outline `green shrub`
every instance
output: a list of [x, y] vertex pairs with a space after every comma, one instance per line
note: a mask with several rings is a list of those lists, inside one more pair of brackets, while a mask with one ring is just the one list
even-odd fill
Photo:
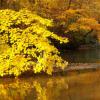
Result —
[[[58, 36], [52, 32], [49, 31], [48, 28], [53, 26], [53, 24], [52, 20], [50, 20], [42, 18], [34, 13], [30, 13], [32, 12], [24, 9], [18, 12], [11, 10], [0, 10], [0, 45], [1, 49], [0, 56], [0, 76], [8, 75], [12, 75], [16, 76], [20, 75], [24, 72], [28, 71], [32, 71], [35, 73], [42, 72], [42, 71], [52, 75], [53, 67], [59, 67], [63, 68], [66, 66], [67, 62], [62, 59], [59, 55], [59, 51], [53, 46], [50, 40], [50, 38], [56, 39], [57, 40], [61, 43], [66, 42], [64, 43], [68, 42], [68, 40], [59, 36]], [[6, 50], [1, 50], [4, 49]]]

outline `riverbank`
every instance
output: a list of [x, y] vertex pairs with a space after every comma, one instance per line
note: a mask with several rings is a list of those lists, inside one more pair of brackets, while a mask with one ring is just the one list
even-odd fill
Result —
[[[23, 73], [19, 76], [17, 78], [22, 78], [23, 76], [23, 78], [30, 77], [34, 77], [41, 76], [39, 77], [44, 76], [49, 77], [63, 75], [68, 75], [69, 76], [74, 74], [75, 76], [77, 73], [81, 73], [79, 74], [84, 73], [85, 73], [97, 71], [100, 71], [100, 63], [69, 63], [68, 66], [64, 67], [66, 68], [62, 70], [61, 68], [54, 68], [54, 70], [52, 74], [53, 75], [49, 75], [43, 72], [35, 74], [35, 73], [32, 72], [34, 71], [28, 71]], [[8, 76], [0, 77], [1, 78], [16, 78], [15, 76], [11, 75], [11, 76], [6, 75]]]

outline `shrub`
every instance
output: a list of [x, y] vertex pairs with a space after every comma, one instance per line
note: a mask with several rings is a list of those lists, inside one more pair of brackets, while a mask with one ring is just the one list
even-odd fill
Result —
[[[63, 68], [66, 66], [67, 62], [62, 59], [59, 55], [59, 51], [53, 46], [50, 40], [50, 38], [56, 39], [57, 40], [61, 43], [66, 42], [64, 43], [68, 42], [68, 40], [59, 36], [58, 36], [52, 32], [49, 31], [48, 28], [53, 26], [53, 21], [51, 20], [46, 19], [42, 18], [34, 13], [30, 13], [32, 12], [25, 9], [21, 10], [18, 12], [11, 10], [7, 10], [0, 10], [0, 42], [2, 49], [1, 48], [0, 63], [0, 76], [8, 75], [12, 75], [16, 76], [20, 75], [24, 72], [28, 71], [32, 71], [35, 73], [42, 72], [42, 71], [52, 75], [53, 67], [58, 67]], [[5, 50], [1, 50], [4, 48], [5, 48]]]

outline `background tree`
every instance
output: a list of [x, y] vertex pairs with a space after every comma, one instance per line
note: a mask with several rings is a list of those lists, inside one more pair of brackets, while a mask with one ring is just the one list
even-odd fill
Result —
[[[59, 0], [29, 0], [1, 0], [10, 7], [7, 8], [15, 8], [13, 9], [18, 10], [22, 8], [26, 8], [32, 11], [34, 11], [39, 15], [45, 18], [52, 19], [53, 19], [55, 23], [55, 27], [52, 30], [58, 34], [60, 35], [61, 34], [66, 33], [65, 30], [67, 30], [66, 26], [67, 24], [70, 25], [71, 20], [75, 20], [77, 16], [78, 18], [80, 18], [79, 16], [83, 17], [84, 18], [93, 19], [98, 21], [98, 25], [100, 21], [99, 17], [100, 15], [100, 10], [99, 12], [100, 6], [100, 1], [98, 0], [61, 0], [63, 1]], [[100, 37], [99, 34], [100, 33], [96, 31], [98, 30], [92, 29], [95, 31], [90, 31], [88, 35], [84, 37], [84, 39], [80, 41], [83, 43], [84, 40], [84, 43], [97, 42], [97, 37]], [[79, 34], [77, 37], [77, 38], [81, 38], [82, 39], [81, 34], [80, 36], [80, 32], [78, 32]], [[68, 36], [72, 38], [74, 36], [70, 36], [74, 33], [70, 31], [69, 33], [73, 33], [69, 35]], [[66, 10], [68, 12], [73, 11], [73, 15], [72, 13], [66, 14]], [[68, 16], [64, 18], [64, 20], [60, 18], [62, 16]], [[76, 38], [72, 40], [79, 41], [77, 40], [79, 39], [75, 40]], [[94, 34], [95, 33], [95, 35], [90, 36], [92, 35], [90, 34]], [[84, 35], [84, 33], [82, 30], [81, 33], [82, 31]], [[78, 10], [79, 10], [80, 10], [79, 13]], [[82, 11], [81, 14], [80, 11], [81, 11]], [[75, 33], [77, 33], [76, 31]], [[12, 5], [14, 6], [11, 6]], [[97, 36], [96, 34], [97, 33]], [[79, 43], [80, 45], [80, 42]]]

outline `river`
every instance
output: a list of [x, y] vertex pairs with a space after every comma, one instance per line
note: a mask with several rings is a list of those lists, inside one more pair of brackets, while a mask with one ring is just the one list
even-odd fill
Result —
[[95, 71], [97, 72], [80, 73], [82, 74], [75, 73], [70, 75], [67, 75], [49, 76], [48, 77], [43, 75], [42, 76], [38, 76], [27, 78], [14, 79], [12, 78], [0, 79], [0, 100], [100, 100], [100, 71]]
[[66, 50], [61, 52], [61, 56], [66, 60], [71, 63], [100, 63], [100, 47], [96, 47], [96, 48], [84, 50]]

